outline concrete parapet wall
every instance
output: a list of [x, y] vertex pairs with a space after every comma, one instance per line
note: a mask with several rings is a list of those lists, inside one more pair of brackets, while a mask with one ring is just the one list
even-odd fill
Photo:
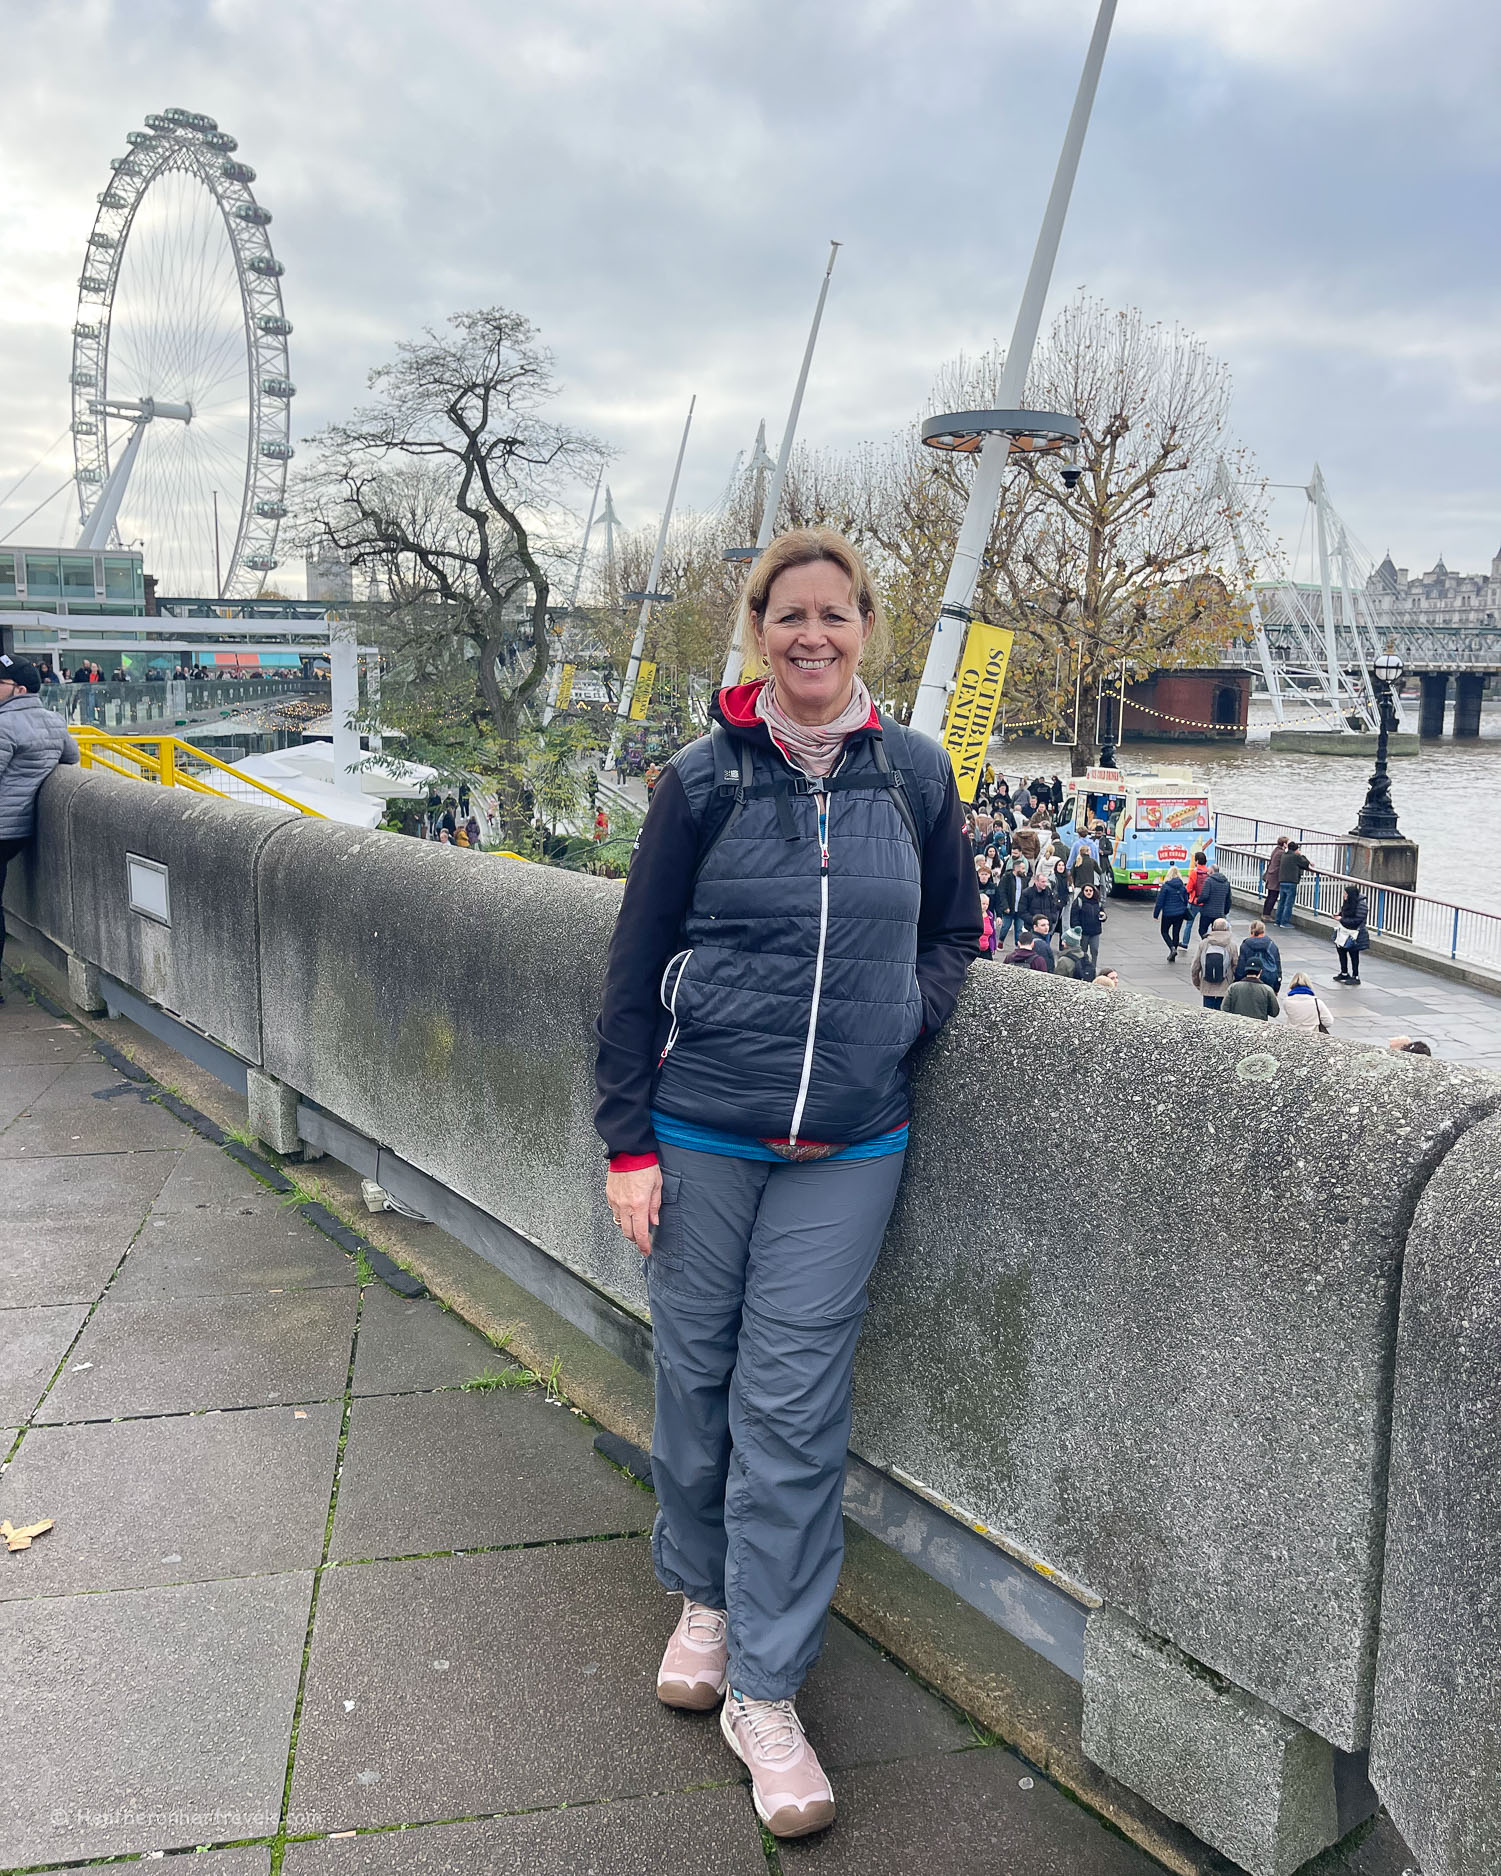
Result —
[[[1415, 1562], [1435, 1428], [1474, 1391], [1486, 1333], [1501, 1346], [1501, 1280], [1480, 1272], [1501, 1164], [1501, 1082], [1484, 1075], [1012, 971], [976, 966], [951, 1025], [919, 1063], [908, 1172], [876, 1279], [857, 1374], [855, 1448], [877, 1466], [909, 1476], [1104, 1602], [1085, 1710], [1114, 1772], [1227, 1853], [1269, 1870], [1350, 1813], [1329, 1800], [1327, 1747], [1358, 1753], [1376, 1729], [1376, 1780], [1414, 1836], [1448, 1794], [1421, 1790], [1417, 1742], [1453, 1689], [1453, 1633], [1420, 1606]], [[14, 889], [28, 922], [453, 1191], [643, 1316], [642, 1269], [609, 1220], [592, 1114], [593, 1025], [620, 887], [580, 875], [201, 800], [139, 784], [56, 775], [44, 791], [42, 858]], [[1440, 1480], [1454, 1521], [1498, 1576], [1495, 1453], [1455, 1439]], [[1198, 1700], [1224, 1720], [1219, 1751], [1232, 1753], [1241, 1723], [1269, 1768], [1171, 1797]], [[1494, 1797], [1498, 1701], [1479, 1667], [1464, 1686], [1491, 1770], [1465, 1760], [1467, 1719], [1455, 1722], [1452, 1777]], [[125, 854], [159, 859], [172, 879], [170, 928], [128, 909]], [[1477, 1826], [1429, 1876], [1490, 1876], [1497, 1846]], [[1403, 1305], [1391, 1546], [1409, 1562], [1388, 1563], [1387, 1492], [1404, 1268], [1421, 1282]], [[1477, 1340], [1436, 1352], [1473, 1268]], [[1451, 1601], [1496, 1612], [1461, 1571]]]
[[[75, 796], [69, 808], [69, 836], [74, 902], [74, 951], [251, 1063], [260, 1061], [261, 979], [257, 957], [256, 858], [269, 839], [292, 831], [286, 814], [222, 803], [195, 793], [100, 775], [95, 785]], [[128, 862], [132, 855], [165, 868], [170, 925], [131, 909]]]
[[70, 827], [70, 811], [81, 793], [96, 787], [100, 778], [74, 765], [58, 768], [37, 799], [36, 839], [7, 867], [4, 894], [5, 909], [65, 950], [72, 948], [74, 934], [72, 888], [74, 874]]
[[1403, 1244], [1421, 1188], [1461, 1130], [1491, 1111], [1501, 1090], [1489, 1076], [1289, 1032], [1011, 970], [972, 970], [957, 1018], [917, 1076], [918, 1125], [858, 1360], [856, 1446], [867, 1458], [915, 1475], [1196, 1658], [1347, 1750], [1366, 1744], [1375, 1664], [1392, 1363]]
[[1372, 1774], [1427, 1876], [1460, 1876], [1501, 1869], [1501, 1121], [1493, 1120], [1469, 1133], [1431, 1181], [1418, 1209], [1404, 1275], [1396, 1377], [1392, 1459]]

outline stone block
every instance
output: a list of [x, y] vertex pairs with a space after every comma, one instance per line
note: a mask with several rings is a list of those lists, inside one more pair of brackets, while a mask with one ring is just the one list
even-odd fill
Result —
[[[252, 1063], [260, 1062], [260, 1009], [254, 883], [256, 859], [266, 843], [288, 827], [288, 817], [278, 812], [220, 802], [191, 792], [100, 776], [77, 795], [70, 818], [74, 911], [73, 949], [119, 981]], [[165, 867], [168, 922], [131, 907], [128, 854]]]
[[1339, 1836], [1333, 1753], [1330, 1744], [1110, 1609], [1092, 1614], [1086, 1635], [1083, 1749], [1096, 1764], [1256, 1876], [1287, 1876]]
[[265, 848], [259, 866], [259, 935], [262, 982], [276, 990], [266, 998], [264, 1068], [639, 1310], [646, 1306], [640, 1258], [615, 1228], [603, 1198], [603, 1152], [592, 1126], [594, 1037], [606, 952], [622, 889], [613, 882], [490, 855], [456, 852], [393, 835], [304, 820]]
[[1371, 1778], [1427, 1876], [1488, 1876], [1501, 1866], [1501, 1398], [1501, 1123], [1491, 1121], [1462, 1140], [1427, 1188], [1414, 1216], [1403, 1283], [1395, 1385], [1386, 1556], [1371, 1763]]
[[247, 1093], [250, 1132], [279, 1155], [288, 1156], [296, 1154], [300, 1145], [297, 1123], [298, 1096], [296, 1090], [252, 1066], [247, 1071]]
[[[1346, 1752], [1367, 1745], [1382, 1567], [1391, 1372], [1406, 1229], [1421, 1190], [1457, 1137], [1497, 1107], [1501, 1083], [1481, 1073], [1283, 1030], [1224, 1022], [1149, 997], [1095, 990], [1017, 970], [973, 969], [953, 1020], [917, 1073], [912, 1142], [857, 1361], [855, 1451], [909, 1475]], [[1047, 1144], [1034, 1155], [998, 1132], [993, 1153], [953, 1119], [999, 1088], [1005, 1115], [1049, 1116]]]
[[63, 949], [71, 949], [74, 940], [70, 812], [75, 801], [98, 785], [98, 777], [73, 765], [57, 767], [38, 793], [35, 840], [12, 861], [7, 869], [4, 893], [4, 908]]
[[67, 960], [68, 993], [70, 1001], [81, 1013], [95, 1015], [104, 1013], [106, 1006], [100, 983], [100, 973], [97, 967], [70, 951]]

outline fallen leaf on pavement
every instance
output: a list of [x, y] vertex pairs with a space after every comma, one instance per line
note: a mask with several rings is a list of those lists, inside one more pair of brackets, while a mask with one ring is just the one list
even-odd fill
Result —
[[28, 1526], [14, 1527], [9, 1519], [0, 1522], [0, 1536], [5, 1539], [8, 1551], [13, 1552], [22, 1551], [30, 1547], [33, 1539], [53, 1529], [53, 1520], [45, 1519]]

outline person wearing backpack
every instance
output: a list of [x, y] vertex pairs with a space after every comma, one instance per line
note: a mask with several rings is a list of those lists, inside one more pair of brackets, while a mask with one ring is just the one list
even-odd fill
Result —
[[[35, 833], [37, 793], [59, 763], [79, 763], [80, 749], [59, 714], [43, 709], [39, 701], [41, 674], [33, 664], [0, 653], [0, 897], [3, 893], [7, 867], [31, 842]], [[0, 908], [0, 958], [5, 946], [4, 916]]]
[[1251, 922], [1248, 938], [1240, 945], [1235, 975], [1237, 981], [1244, 981], [1254, 965], [1259, 972], [1261, 982], [1275, 993], [1281, 990], [1282, 967], [1279, 947], [1267, 933], [1264, 920], [1256, 919]]
[[640, 833], [611, 944], [599, 1019], [595, 1123], [610, 1157], [605, 1197], [618, 1227], [645, 1258], [657, 1380], [652, 1460], [658, 1507], [651, 1549], [659, 1582], [683, 1599], [657, 1678], [657, 1696], [670, 1706], [719, 1714], [724, 1741], [749, 1770], [756, 1813], [775, 1837], [805, 1836], [833, 1822], [835, 1797], [793, 1703], [820, 1650], [842, 1556], [841, 1500], [851, 1419], [852, 1366], [869, 1279], [898, 1187], [908, 1133], [907, 1057], [948, 1019], [978, 947], [982, 920], [974, 862], [951, 766], [941, 746], [877, 711], [858, 668], [868, 645], [879, 664], [886, 636], [879, 598], [857, 549], [829, 528], [784, 534], [755, 561], [741, 594], [738, 641], [771, 675], [717, 693], [710, 730], [664, 766]]
[[1199, 880], [1196, 901], [1199, 917], [1199, 931], [1202, 939], [1215, 922], [1228, 917], [1232, 901], [1232, 890], [1227, 877], [1216, 864], [1211, 864]]
[[1203, 1006], [1207, 1009], [1220, 1009], [1225, 991], [1233, 980], [1238, 956], [1238, 948], [1227, 919], [1221, 916], [1215, 920], [1200, 941], [1191, 966], [1191, 982], [1201, 991]]

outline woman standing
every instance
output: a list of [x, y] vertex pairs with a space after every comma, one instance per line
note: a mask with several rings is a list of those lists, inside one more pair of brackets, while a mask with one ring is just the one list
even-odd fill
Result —
[[869, 1277], [897, 1190], [907, 1137], [906, 1056], [948, 1018], [981, 935], [976, 874], [952, 772], [942, 748], [877, 712], [858, 670], [863, 652], [885, 630], [879, 602], [858, 551], [830, 529], [783, 535], [755, 562], [740, 603], [740, 645], [770, 667], [768, 678], [721, 691], [711, 709], [711, 730], [664, 768], [639, 838], [610, 952], [599, 1034], [596, 1123], [611, 1156], [606, 1196], [619, 1227], [646, 1257], [656, 1361], [654, 1564], [660, 1581], [684, 1600], [658, 1676], [658, 1696], [674, 1707], [720, 1711], [723, 1737], [750, 1772], [757, 1814], [776, 1836], [803, 1836], [833, 1822], [834, 1796], [792, 1703], [819, 1652], [842, 1556], [841, 1497], [850, 1423], [852, 1365]]
[[1359, 984], [1360, 953], [1370, 947], [1367, 927], [1368, 907], [1365, 896], [1355, 884], [1346, 887], [1334, 937], [1339, 963], [1339, 970], [1334, 982]]

